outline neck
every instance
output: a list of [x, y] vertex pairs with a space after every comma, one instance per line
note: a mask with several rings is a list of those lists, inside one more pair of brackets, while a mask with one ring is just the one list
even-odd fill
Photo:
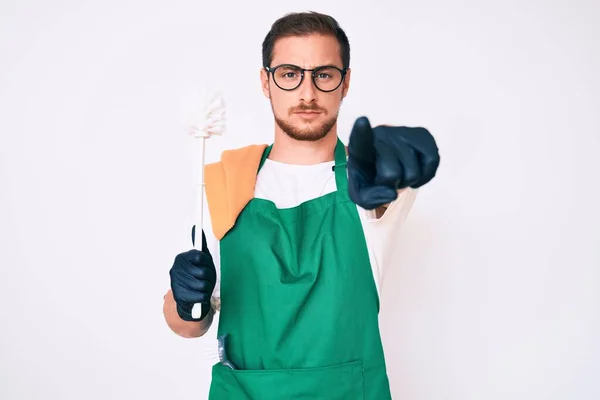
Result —
[[325, 137], [317, 141], [300, 141], [293, 139], [280, 129], [276, 127], [275, 137], [272, 149], [269, 155], [269, 159], [279, 162], [289, 164], [306, 165], [310, 165], [334, 160], [334, 153], [337, 142], [337, 123]]

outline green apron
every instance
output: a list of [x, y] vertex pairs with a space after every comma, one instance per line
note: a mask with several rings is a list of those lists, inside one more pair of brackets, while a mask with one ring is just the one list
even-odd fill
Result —
[[[391, 399], [378, 323], [379, 302], [362, 227], [356, 207], [349, 197], [347, 187], [346, 155], [343, 143], [339, 139], [335, 151], [335, 175], [337, 191], [303, 203], [295, 208], [279, 209], [269, 200], [253, 198], [239, 215], [235, 226], [221, 239], [221, 306], [218, 335], [228, 335], [227, 352], [229, 358], [238, 369], [233, 370], [219, 363], [213, 366], [209, 399], [214, 400], [230, 399], [275, 400], [301, 399], [346, 400], [380, 400]], [[271, 150], [272, 145], [265, 150], [259, 168], [263, 165]]]

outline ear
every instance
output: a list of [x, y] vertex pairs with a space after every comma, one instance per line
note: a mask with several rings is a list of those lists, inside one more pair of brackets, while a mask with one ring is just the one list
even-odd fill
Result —
[[342, 94], [342, 98], [345, 98], [349, 90], [350, 84], [351, 73], [351, 69], [349, 68], [348, 67], [346, 74], [345, 78], [344, 78]]
[[260, 75], [261, 85], [263, 92], [266, 98], [270, 99], [269, 82], [269, 75], [268, 70], [267, 72], [263, 66], [260, 71]]

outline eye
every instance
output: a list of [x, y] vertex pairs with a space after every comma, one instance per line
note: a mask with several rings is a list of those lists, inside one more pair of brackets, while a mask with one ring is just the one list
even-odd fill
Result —
[[278, 78], [284, 80], [295, 80], [299, 79], [300, 75], [300, 73], [296, 68], [290, 67], [282, 67], [278, 69], [277, 74]]
[[327, 67], [323, 67], [325, 68], [318, 69], [315, 73], [315, 78], [321, 81], [324, 81], [337, 80], [341, 77], [341, 73], [337, 70], [333, 68]]

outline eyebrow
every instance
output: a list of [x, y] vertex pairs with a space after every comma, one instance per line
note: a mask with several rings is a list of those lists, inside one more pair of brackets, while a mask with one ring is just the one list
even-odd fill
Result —
[[[328, 63], [324, 63], [312, 66], [311, 68], [305, 68], [308, 69], [313, 69], [326, 66], [333, 66], [338, 68], [343, 69], [343, 66], [337, 66], [335, 62], [332, 62]], [[292, 65], [300, 68], [304, 68], [296, 64], [289, 62], [282, 62], [280, 63], [273, 63], [274, 67], [282, 65]]]

